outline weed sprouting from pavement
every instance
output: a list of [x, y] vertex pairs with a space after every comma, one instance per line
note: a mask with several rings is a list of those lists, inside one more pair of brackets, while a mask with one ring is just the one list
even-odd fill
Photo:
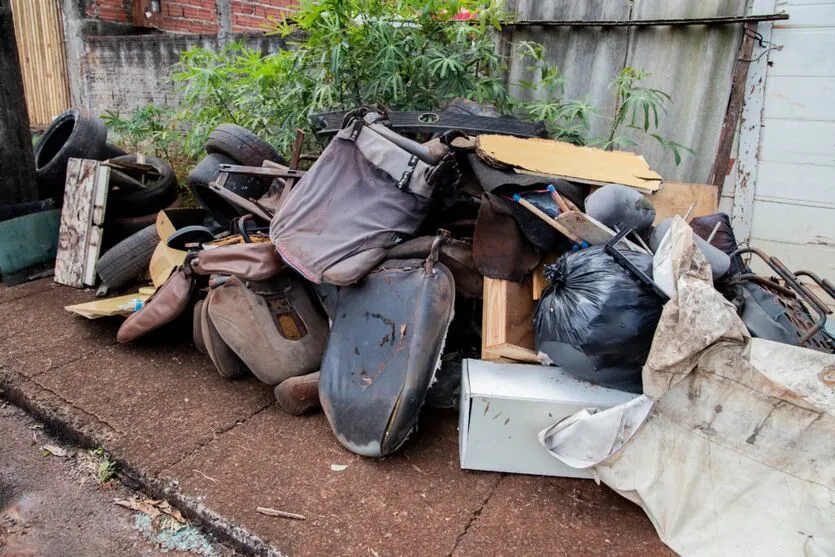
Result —
[[110, 457], [110, 455], [102, 448], [101, 447], [90, 450], [89, 453], [97, 462], [96, 471], [95, 475], [99, 485], [104, 485], [115, 477], [116, 473], [116, 463]]

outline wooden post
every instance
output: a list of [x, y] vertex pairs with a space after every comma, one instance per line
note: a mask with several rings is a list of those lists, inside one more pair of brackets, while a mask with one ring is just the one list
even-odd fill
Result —
[[0, 203], [7, 204], [34, 200], [38, 198], [34, 158], [23, 84], [11, 10], [10, 0], [0, 0]]
[[756, 31], [756, 23], [745, 23], [742, 41], [732, 79], [731, 89], [728, 106], [721, 130], [719, 142], [709, 177], [708, 183], [718, 187], [720, 196], [730, 165], [730, 157], [735, 133], [744, 102], [745, 88], [754, 45], [754, 39]]

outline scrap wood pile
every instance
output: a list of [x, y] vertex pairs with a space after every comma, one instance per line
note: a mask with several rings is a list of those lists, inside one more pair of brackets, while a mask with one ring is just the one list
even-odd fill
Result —
[[[191, 327], [195, 346], [229, 379], [251, 374], [274, 389], [280, 407], [295, 415], [321, 406], [339, 443], [357, 454], [378, 458], [397, 451], [415, 429], [423, 406], [461, 406], [461, 466], [466, 468], [589, 477], [610, 465], [610, 456], [629, 443], [636, 458], [650, 458], [639, 427], [653, 413], [670, 418], [670, 405], [662, 403], [699, 374], [738, 369], [727, 362], [749, 361], [751, 337], [801, 352], [792, 357], [807, 364], [805, 373], [833, 368], [833, 339], [823, 326], [831, 310], [799, 278], [806, 277], [835, 299], [833, 285], [808, 271], [791, 272], [773, 257], [752, 248], [739, 249], [727, 216], [718, 212], [711, 187], [664, 182], [640, 156], [575, 146], [533, 136], [448, 130], [420, 144], [391, 128], [385, 114], [363, 108], [345, 114], [329, 145], [307, 171], [300, 171], [301, 135], [288, 164], [258, 137], [229, 124], [216, 129], [207, 155], [188, 180], [204, 210], [160, 211], [154, 228], [153, 249], [143, 256], [154, 285], [151, 297], [128, 294], [102, 312], [86, 304], [68, 309], [89, 315], [129, 314], [118, 333], [118, 342], [130, 342], [163, 327]], [[692, 412], [729, 408], [743, 400], [718, 391]], [[694, 522], [658, 529], [666, 543], [680, 548]], [[623, 434], [605, 434], [611, 423], [582, 416], [587, 407], [634, 427]], [[735, 408], [733, 427], [721, 434], [750, 434], [746, 420], [767, 415]], [[754, 274], [742, 256], [760, 256], [780, 280]], [[664, 513], [680, 511], [644, 499], [644, 507], [661, 525]], [[760, 381], [772, 369], [751, 359], [749, 381]], [[505, 423], [486, 414], [491, 405], [508, 404]], [[834, 428], [824, 395], [797, 391], [827, 408], [826, 428]], [[818, 486], [831, 467], [802, 476]], [[717, 361], [715, 370], [698, 359], [705, 353]], [[622, 469], [611, 477], [613, 488], [625, 477]], [[774, 470], [790, 473], [774, 454]], [[769, 428], [789, 427], [789, 422], [771, 421]], [[779, 373], [768, 380], [792, 383]], [[774, 389], [776, 401], [791, 391]]]

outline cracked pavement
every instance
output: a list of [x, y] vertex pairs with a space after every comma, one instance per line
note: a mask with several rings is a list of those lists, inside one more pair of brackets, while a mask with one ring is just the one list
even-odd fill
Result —
[[[117, 555], [126, 557], [187, 556], [192, 553], [162, 547], [156, 539], [148, 539], [136, 526], [137, 513], [114, 505], [113, 499], [130, 499], [135, 494], [113, 480], [100, 487], [95, 477], [96, 463], [94, 458], [54, 437], [40, 424], [12, 405], [0, 403], [0, 481], [0, 554], [12, 556], [43, 556], [82, 555], [89, 557], [107, 557]], [[201, 548], [218, 557], [236, 555], [233, 551], [200, 536]], [[41, 448], [48, 445], [67, 452], [63, 455], [50, 455]]]
[[[66, 312], [63, 306], [91, 300], [94, 293], [57, 286], [47, 279], [12, 288], [0, 287], [0, 379], [5, 397], [84, 447], [104, 446], [118, 462], [125, 479], [155, 497], [165, 497], [220, 538], [252, 554], [321, 555], [474, 555], [478, 554], [619, 555], [673, 555], [660, 541], [640, 508], [592, 481], [463, 471], [458, 466], [457, 412], [425, 410], [418, 433], [394, 456], [378, 460], [364, 459], [344, 450], [334, 438], [323, 413], [293, 418], [277, 409], [271, 388], [252, 379], [225, 381], [192, 345], [190, 323], [184, 323], [126, 346], [114, 343], [120, 318], [89, 321]], [[269, 507], [306, 516], [303, 522], [258, 514], [256, 507]], [[342, 472], [331, 469], [331, 464], [348, 465]]]

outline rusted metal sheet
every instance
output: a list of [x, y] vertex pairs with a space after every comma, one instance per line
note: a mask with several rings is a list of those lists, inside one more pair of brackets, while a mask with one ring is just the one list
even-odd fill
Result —
[[[545, 47], [547, 61], [557, 65], [566, 78], [565, 97], [571, 99], [583, 99], [587, 97], [589, 102], [602, 109], [602, 117], [593, 119], [591, 123], [591, 133], [596, 136], [605, 135], [614, 112], [613, 93], [609, 87], [610, 80], [622, 70], [627, 51], [628, 33], [625, 28], [604, 29], [600, 28], [568, 28], [522, 27], [510, 29], [505, 35], [511, 44], [512, 57], [509, 62], [508, 80], [513, 96], [526, 100], [546, 97], [545, 93], [540, 91], [535, 93], [521, 86], [521, 80], [532, 81], [536, 78], [528, 68], [530, 62], [521, 58], [516, 47], [523, 41], [537, 41]], [[631, 9], [630, 3], [622, 0], [605, 0], [597, 2], [574, 2], [570, 0], [518, 0], [506, 3], [511, 11], [515, 6], [517, 19], [569, 19], [578, 20], [629, 19]]]
[[[742, 25], [615, 28], [521, 27], [506, 31], [504, 38], [517, 44], [523, 40], [534, 40], [544, 44], [548, 60], [558, 65], [566, 79], [565, 98], [584, 99], [601, 108], [602, 117], [592, 122], [591, 133], [596, 136], [605, 136], [615, 108], [614, 92], [609, 86], [612, 79], [627, 65], [646, 70], [650, 75], [643, 84], [668, 92], [673, 99], [662, 118], [659, 134], [696, 150], [696, 156], [686, 155], [680, 166], [676, 166], [672, 157], [653, 137], [624, 133], [638, 141], [638, 145], [630, 150], [643, 154], [651, 165], [666, 179], [705, 183], [710, 172], [728, 102], [732, 72], [742, 34]], [[635, 20], [731, 16], [740, 16], [746, 13], [746, 0], [710, 0], [703, 2], [674, 2], [605, 0], [600, 2], [571, 2], [567, 0], [519, 0], [507, 4], [520, 20], [546, 19], [567, 20]], [[512, 93], [522, 99], [532, 98], [532, 93], [517, 84], [522, 80], [530, 80], [533, 75], [515, 52], [509, 64], [508, 78]]]
[[100, 250], [110, 169], [98, 161], [70, 158], [68, 165], [63, 208], [62, 212], [54, 279], [57, 283], [79, 288], [95, 285], [95, 269]]

